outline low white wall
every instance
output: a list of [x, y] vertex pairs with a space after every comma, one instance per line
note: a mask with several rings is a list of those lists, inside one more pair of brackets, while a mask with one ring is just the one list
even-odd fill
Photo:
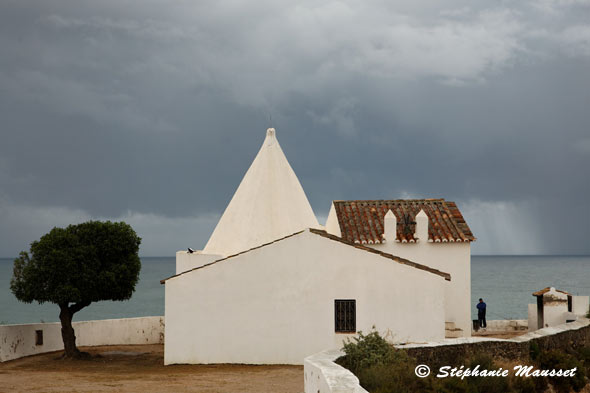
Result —
[[[328, 393], [332, 392], [345, 393], [364, 393], [367, 391], [359, 385], [358, 378], [348, 370], [334, 363], [337, 358], [345, 354], [340, 350], [326, 350], [308, 357], [304, 361], [304, 373], [305, 393]], [[545, 328], [516, 337], [512, 339], [501, 339], [477, 337], [446, 339], [438, 341], [424, 343], [402, 344], [395, 345], [396, 348], [405, 349], [423, 347], [430, 347], [473, 343], [493, 341], [525, 342], [536, 338], [553, 335], [571, 330], [578, 330], [590, 325], [590, 320], [586, 318], [579, 318], [577, 321], [556, 326]], [[519, 325], [527, 321], [516, 320]]]
[[348, 370], [333, 362], [345, 353], [339, 350], [326, 350], [308, 357], [304, 359], [304, 379], [305, 393], [368, 393], [365, 389], [360, 386], [358, 378]]
[[553, 335], [572, 330], [578, 330], [590, 325], [590, 319], [580, 317], [576, 321], [555, 326], [539, 329], [533, 332], [529, 332], [525, 334], [508, 339], [480, 337], [475, 336], [467, 338], [463, 337], [460, 338], [446, 339], [439, 341], [434, 341], [423, 343], [395, 344], [394, 346], [399, 349], [404, 349], [424, 347], [429, 347], [475, 343], [489, 341], [514, 342], [526, 342], [536, 338]]
[[537, 308], [537, 304], [528, 304], [528, 327], [529, 333], [538, 329]]
[[590, 298], [589, 296], [573, 296], [572, 299], [572, 312], [577, 315], [585, 317], [588, 313], [589, 312]]
[[[160, 316], [148, 317], [102, 320], [74, 322], [73, 326], [75, 331], [77, 346], [122, 345], [147, 344], [156, 344], [164, 342], [164, 317]], [[11, 360], [26, 356], [55, 351], [63, 350], [63, 343], [61, 335], [61, 323], [40, 323], [38, 324], [0, 325], [0, 362]], [[36, 345], [36, 333], [39, 330], [43, 332], [43, 345]]]
[[526, 330], [528, 327], [528, 320], [488, 320], [486, 322], [487, 326], [486, 331], [513, 331]]

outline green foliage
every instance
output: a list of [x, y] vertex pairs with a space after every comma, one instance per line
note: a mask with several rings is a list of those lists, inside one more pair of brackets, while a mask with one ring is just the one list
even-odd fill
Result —
[[580, 348], [577, 352], [577, 359], [579, 360], [589, 367], [590, 367], [590, 347], [582, 347], [584, 348]]
[[537, 342], [533, 341], [531, 341], [529, 345], [529, 351], [530, 357], [532, 360], [536, 360], [539, 356], [541, 352], [541, 351]]
[[474, 367], [479, 365], [480, 369], [486, 369], [490, 370], [496, 368], [493, 358], [488, 354], [483, 352], [479, 352], [471, 356], [468, 363], [469, 368], [473, 369]]
[[574, 377], [549, 377], [549, 380], [558, 392], [569, 393], [572, 389], [576, 392], [580, 391], [586, 384], [585, 377], [586, 373], [582, 364], [576, 357], [559, 351], [554, 350], [552, 351], [542, 353], [539, 357], [539, 366], [543, 369], [561, 369], [565, 370], [569, 369], [578, 368]]
[[473, 391], [467, 379], [462, 380], [458, 378], [445, 378], [433, 382], [432, 387], [428, 392], [447, 393], [472, 393]]
[[[467, 380], [470, 392], [502, 393], [511, 391], [509, 388], [509, 382], [507, 378], [501, 377], [469, 377]], [[480, 369], [493, 370], [498, 368], [499, 366], [495, 364], [492, 357], [488, 354], [482, 352], [480, 353], [476, 353], [470, 360], [468, 364], [469, 368], [474, 369], [478, 364]]]
[[514, 393], [530, 393], [543, 392], [547, 389], [547, 385], [544, 379], [516, 377], [513, 376], [509, 378], [509, 383]]
[[415, 392], [427, 390], [428, 382], [416, 377], [414, 372], [415, 364], [413, 359], [409, 358], [405, 351], [396, 349], [384, 339], [375, 331], [374, 331], [366, 335], [359, 331], [359, 338], [355, 337], [353, 342], [349, 340], [344, 345], [343, 350], [346, 355], [338, 360], [339, 364], [351, 370], [359, 379], [362, 386], [372, 393], [403, 392]]
[[[547, 391], [549, 381], [557, 392], [579, 391], [586, 385], [585, 368], [590, 368], [590, 347], [582, 348], [573, 356], [558, 351], [542, 352], [536, 342], [530, 343], [530, 352], [536, 369], [570, 369], [577, 367], [576, 377], [564, 377], [547, 378], [541, 377], [517, 377], [511, 371], [508, 377], [469, 377], [462, 379], [457, 377], [435, 378], [435, 369], [429, 377], [422, 379], [415, 376], [416, 361], [407, 355], [406, 351], [396, 349], [380, 336], [375, 330], [366, 336], [361, 333], [352, 341], [348, 340], [343, 349], [346, 355], [336, 362], [352, 371], [359, 379], [362, 386], [372, 393], [416, 392], [459, 393], [531, 393]], [[478, 364], [480, 370], [496, 370], [500, 367], [491, 355], [484, 353], [477, 353], [468, 359], [464, 359], [465, 368], [475, 369]]]
[[61, 304], [77, 303], [84, 304], [104, 300], [125, 300], [131, 297], [138, 279], [141, 266], [138, 251], [141, 240], [130, 226], [123, 222], [114, 223], [110, 222], [92, 221], [76, 225], [71, 225], [66, 228], [54, 228], [48, 233], [32, 243], [29, 252], [21, 252], [19, 257], [14, 261], [14, 268], [10, 286], [13, 293], [20, 301], [29, 303], [33, 301]]
[[590, 347], [584, 347], [579, 349], [578, 350], [576, 356], [576, 357], [582, 364], [585, 369], [586, 376], [590, 376]]
[[349, 338], [344, 345], [342, 350], [346, 353], [343, 366], [352, 370], [357, 370], [375, 365], [388, 363], [394, 359], [396, 349], [392, 346], [375, 331], [366, 335], [359, 331], [358, 337], [354, 337], [352, 342]]

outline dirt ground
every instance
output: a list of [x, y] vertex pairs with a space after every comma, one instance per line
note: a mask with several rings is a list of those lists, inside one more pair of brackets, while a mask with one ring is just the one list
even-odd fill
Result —
[[0, 392], [173, 392], [226, 393], [303, 393], [303, 366], [209, 365], [163, 365], [163, 345], [136, 345], [134, 346], [108, 346], [79, 348], [93, 355], [90, 359], [78, 360], [67, 360], [59, 359], [60, 352], [38, 355], [0, 363]]
[[498, 332], [498, 331], [491, 332], [481, 331], [480, 329], [480, 331], [472, 333], [472, 336], [477, 337], [497, 338], [502, 339], [508, 339], [516, 337], [522, 335], [526, 334], [529, 332], [527, 330], [513, 331]]

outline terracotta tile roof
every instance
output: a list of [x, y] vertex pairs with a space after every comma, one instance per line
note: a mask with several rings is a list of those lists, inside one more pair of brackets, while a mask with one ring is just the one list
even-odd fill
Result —
[[[402, 258], [376, 250], [372, 248], [348, 242], [340, 237], [329, 234], [326, 231], [310, 228], [309, 232], [347, 245], [359, 249], [369, 252], [408, 266], [434, 274], [438, 275], [448, 281], [451, 281], [451, 275], [448, 273]], [[165, 284], [167, 280], [177, 277], [181, 275], [207, 267], [240, 255], [275, 243], [300, 234], [306, 231], [300, 231], [276, 240], [250, 249], [203, 265], [171, 276], [160, 281], [161, 284]]]
[[[535, 296], [541, 296], [550, 291], [550, 287], [547, 287], [543, 289], [533, 293], [532, 295]], [[558, 292], [571, 296], [571, 294], [565, 291], [559, 290], [556, 289], [556, 292]]]
[[397, 240], [403, 242], [415, 242], [414, 236], [415, 228], [415, 217], [422, 208], [429, 218], [429, 241], [438, 242], [470, 242], [476, 240], [455, 203], [441, 199], [418, 199], [414, 200], [365, 200], [333, 201], [343, 240], [344, 239], [350, 242], [365, 244], [381, 243], [385, 241], [383, 236], [384, 228], [384, 215], [391, 209], [397, 219]]

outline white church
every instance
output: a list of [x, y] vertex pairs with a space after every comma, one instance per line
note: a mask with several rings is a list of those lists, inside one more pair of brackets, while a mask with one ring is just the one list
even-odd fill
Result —
[[260, 149], [203, 250], [193, 252], [179, 251], [176, 255], [176, 275], [161, 281], [165, 286], [165, 364], [196, 363], [301, 364], [305, 357], [325, 349], [341, 348], [344, 340], [360, 331], [369, 332], [374, 327], [392, 342], [422, 342], [452, 337], [469, 336], [471, 332], [470, 243], [475, 239], [455, 203], [442, 199], [333, 201], [325, 227], [319, 224], [300, 183], [279, 145], [274, 129], [270, 128]]

